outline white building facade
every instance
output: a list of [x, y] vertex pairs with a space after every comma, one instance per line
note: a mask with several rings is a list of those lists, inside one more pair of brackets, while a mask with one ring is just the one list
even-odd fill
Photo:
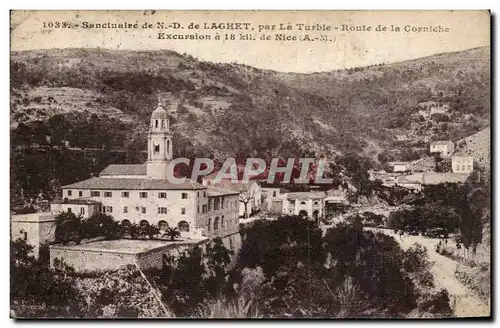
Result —
[[454, 153], [454, 143], [451, 141], [435, 141], [430, 144], [430, 152], [431, 154], [435, 153], [439, 153], [441, 156], [445, 157], [449, 157], [453, 155]]
[[470, 173], [473, 171], [474, 167], [474, 159], [472, 156], [462, 155], [456, 155], [452, 157], [452, 172], [455, 173]]
[[210, 186], [223, 188], [237, 192], [239, 195], [239, 216], [244, 217], [245, 213], [249, 216], [260, 211], [262, 208], [262, 189], [258, 181], [251, 180], [247, 182], [236, 181], [234, 182], [230, 179], [225, 178], [215, 182], [218, 171], [202, 178], [202, 184], [205, 186]]
[[315, 218], [316, 219], [322, 217], [324, 212], [324, 206], [323, 201], [326, 196], [325, 192], [294, 192], [292, 193], [288, 193], [283, 195], [283, 214], [293, 215], [297, 215], [305, 217]]
[[405, 172], [411, 169], [411, 163], [407, 162], [389, 162], [391, 163], [387, 163], [392, 167], [393, 171], [394, 172]]

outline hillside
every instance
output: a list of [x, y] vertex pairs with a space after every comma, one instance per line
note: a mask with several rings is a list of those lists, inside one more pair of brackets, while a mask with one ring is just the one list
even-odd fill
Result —
[[[311, 74], [283, 73], [258, 69], [238, 64], [214, 64], [169, 51], [136, 52], [95, 49], [74, 49], [15, 52], [11, 53], [11, 125], [14, 130], [19, 123], [28, 124], [37, 121], [48, 122], [50, 118], [61, 114], [76, 126], [69, 131], [74, 134], [81, 122], [88, 125], [92, 116], [103, 124], [114, 147], [139, 149], [145, 145], [147, 119], [160, 98], [171, 114], [176, 140], [177, 155], [226, 156], [259, 156], [263, 157], [308, 155], [333, 157], [350, 152], [368, 155], [375, 159], [380, 152], [395, 147], [397, 134], [406, 133], [419, 135], [419, 129], [426, 131], [427, 137], [448, 137], [456, 140], [476, 132], [488, 125], [490, 118], [490, 69], [489, 48], [481, 48], [457, 53], [442, 54], [405, 62]], [[417, 103], [433, 100], [449, 104], [454, 115], [445, 128], [441, 123], [432, 126], [432, 122], [409, 122], [408, 116], [416, 110]], [[87, 145], [81, 138], [73, 141], [76, 145], [100, 147], [98, 139]], [[120, 135], [119, 140], [113, 140], [115, 131]], [[74, 140], [69, 136], [59, 136], [65, 140]]]
[[474, 157], [474, 159], [480, 166], [489, 170], [490, 166], [491, 154], [491, 128], [489, 127], [479, 132], [469, 136], [457, 142], [457, 153], [467, 154]]

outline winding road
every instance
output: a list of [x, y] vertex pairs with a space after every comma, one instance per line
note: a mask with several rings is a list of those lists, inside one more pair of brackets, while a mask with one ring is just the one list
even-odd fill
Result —
[[438, 239], [432, 239], [421, 236], [405, 236], [401, 238], [391, 230], [387, 229], [372, 229], [374, 230], [392, 236], [399, 242], [403, 249], [407, 249], [415, 243], [421, 244], [427, 248], [430, 260], [433, 264], [430, 271], [434, 275], [436, 287], [440, 288], [444, 288], [449, 292], [451, 301], [451, 306], [456, 317], [485, 317], [490, 316], [490, 306], [486, 304], [472, 291], [455, 278], [454, 273], [457, 262], [447, 257], [441, 255], [435, 252], [435, 248], [439, 241]]

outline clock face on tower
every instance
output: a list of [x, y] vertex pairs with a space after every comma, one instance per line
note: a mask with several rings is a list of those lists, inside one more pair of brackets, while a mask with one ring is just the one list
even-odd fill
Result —
[[153, 142], [154, 146], [159, 146], [159, 142], [160, 141], [156, 140]]

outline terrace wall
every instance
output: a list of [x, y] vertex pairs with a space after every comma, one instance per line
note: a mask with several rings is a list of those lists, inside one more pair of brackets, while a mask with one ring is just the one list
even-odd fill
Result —
[[135, 263], [135, 254], [130, 254], [122, 252], [110, 251], [99, 251], [84, 249], [79, 249], [73, 246], [67, 246], [55, 245], [50, 247], [50, 252], [51, 266], [53, 266], [53, 260], [56, 258], [64, 260], [64, 262], [73, 267], [77, 272], [88, 271], [104, 271], [114, 269], [122, 265], [133, 264]]
[[[56, 258], [63, 259], [65, 263], [71, 266], [78, 272], [87, 271], [103, 271], [115, 269], [121, 265], [134, 264], [138, 264], [141, 269], [156, 268], [162, 268], [164, 254], [169, 257], [179, 258], [182, 253], [191, 247], [198, 246], [205, 248], [211, 239], [205, 239], [198, 242], [174, 243], [167, 243], [163, 246], [158, 247], [144, 252], [135, 253], [117, 250], [95, 249], [90, 249], [76, 245], [67, 246], [63, 245], [54, 245], [50, 246], [50, 252], [51, 266], [53, 266], [53, 260]], [[233, 251], [232, 261], [231, 265], [234, 265], [237, 256], [242, 244], [240, 234], [237, 232], [221, 237], [225, 247]]]

